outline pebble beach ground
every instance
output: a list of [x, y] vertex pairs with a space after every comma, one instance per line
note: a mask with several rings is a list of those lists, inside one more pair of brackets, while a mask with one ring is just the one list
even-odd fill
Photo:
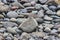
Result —
[[60, 40], [60, 0], [0, 0], [0, 40]]

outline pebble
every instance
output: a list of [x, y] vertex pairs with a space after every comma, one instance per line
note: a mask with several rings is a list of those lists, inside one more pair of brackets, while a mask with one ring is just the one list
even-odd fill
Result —
[[39, 16], [37, 17], [44, 17], [44, 10], [40, 10], [37, 15]]
[[37, 9], [41, 9], [42, 5], [40, 4], [36, 4], [35, 7]]
[[53, 11], [49, 10], [47, 10], [46, 13], [49, 14], [54, 14]]
[[56, 0], [54, 1], [58, 4], [60, 4], [60, 0]]
[[24, 3], [23, 6], [27, 7], [31, 6], [31, 3]]
[[0, 11], [2, 12], [9, 11], [9, 9], [10, 9], [8, 5], [3, 5], [5, 6], [0, 6]]
[[45, 20], [52, 20], [54, 19], [46, 15], [44, 17]]
[[55, 29], [51, 30], [51, 34], [52, 32], [53, 34], [57, 32], [57, 31], [58, 30]]
[[10, 22], [4, 22], [2, 23], [4, 27], [9, 27], [18, 26], [16, 23]]
[[42, 23], [44, 20], [41, 18], [35, 18], [35, 19], [38, 23]]
[[32, 18], [29, 18], [25, 21], [22, 23], [21, 24], [19, 27], [20, 28], [24, 31], [26, 32], [30, 32], [34, 30], [38, 25], [35, 19], [31, 17]]
[[46, 32], [51, 32], [51, 29], [47, 27], [43, 30]]
[[10, 27], [7, 27], [7, 31], [11, 33], [17, 33], [14, 28]]
[[33, 32], [32, 35], [34, 35], [38, 37], [44, 37], [46, 35], [42, 32]]
[[31, 37], [30, 34], [29, 34], [25, 32], [23, 32], [20, 38], [22, 40], [27, 40]]
[[4, 18], [5, 17], [1, 14], [0, 13], [0, 18]]
[[49, 6], [49, 8], [50, 10], [55, 11], [57, 7], [55, 6]]
[[60, 32], [60, 28], [58, 28], [58, 32]]
[[48, 2], [47, 1], [47, 0], [38, 0], [42, 3]]
[[15, 18], [11, 18], [10, 21], [15, 22], [16, 22], [16, 19]]
[[39, 11], [33, 11], [30, 13], [35, 14], [39, 13], [37, 12]]
[[11, 18], [15, 18], [19, 16], [18, 15], [15, 11], [11, 11], [7, 13], [7, 16]]
[[18, 2], [16, 2], [12, 3], [13, 6], [17, 6], [19, 8], [24, 8], [24, 6]]
[[60, 10], [58, 10], [56, 14], [56, 15], [60, 16]]

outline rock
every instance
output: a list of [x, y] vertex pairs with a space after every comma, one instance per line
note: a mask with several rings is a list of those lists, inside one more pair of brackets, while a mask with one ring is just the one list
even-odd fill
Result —
[[53, 0], [58, 4], [60, 4], [60, 0]]
[[2, 2], [0, 2], [0, 6], [3, 6], [5, 4]]
[[45, 10], [49, 10], [48, 5], [42, 5], [43, 9]]
[[12, 40], [12, 38], [11, 37], [7, 37], [7, 38], [4, 39], [6, 40]]
[[4, 27], [9, 27], [18, 26], [16, 23], [10, 22], [4, 22], [2, 23]]
[[6, 29], [4, 28], [0, 28], [0, 33], [2, 33], [6, 31]]
[[17, 23], [21, 23], [27, 20], [26, 18], [17, 18], [17, 22], [16, 20]]
[[45, 36], [44, 39], [48, 39], [49, 37], [50, 36]]
[[33, 11], [30, 13], [35, 14], [39, 13], [37, 12], [39, 11]]
[[39, 17], [44, 17], [44, 10], [40, 10], [37, 15]]
[[42, 24], [38, 26], [39, 29], [43, 29], [43, 28]]
[[27, 7], [31, 6], [31, 3], [24, 3], [23, 6]]
[[57, 7], [52, 5], [53, 6], [49, 6], [49, 9], [53, 11], [55, 11]]
[[16, 22], [16, 18], [11, 18], [10, 21], [15, 22]]
[[27, 40], [31, 37], [30, 34], [23, 32], [20, 38], [22, 39], [19, 40]]
[[37, 9], [41, 9], [42, 5], [40, 4], [36, 4], [34, 7]]
[[58, 28], [58, 32], [60, 32], [60, 28]]
[[9, 18], [4, 18], [5, 21], [9, 21]]
[[44, 20], [41, 18], [35, 18], [35, 19], [38, 23], [42, 23]]
[[32, 35], [34, 35], [38, 37], [44, 37], [46, 35], [42, 32], [33, 32]]
[[47, 10], [46, 13], [49, 14], [54, 14], [53, 11], [49, 10]]
[[54, 19], [46, 15], [44, 17], [45, 20], [52, 20]]
[[46, 32], [51, 32], [51, 29], [47, 27], [43, 30]]
[[18, 15], [15, 11], [11, 11], [7, 13], [7, 16], [11, 18], [15, 18], [19, 16]]
[[30, 38], [29, 40], [36, 40], [34, 38]]
[[38, 0], [42, 3], [45, 3], [49, 0]]
[[14, 37], [14, 40], [18, 40], [18, 38]]
[[0, 11], [2, 12], [9, 11], [10, 7], [9, 9], [9, 6], [5, 5], [4, 6], [0, 6]]
[[30, 32], [34, 30], [38, 25], [35, 19], [31, 17], [32, 18], [29, 18], [25, 21], [22, 23], [21, 24], [19, 27], [20, 28], [24, 31], [26, 32]]
[[0, 40], [4, 40], [4, 37], [2, 36], [0, 36]]
[[18, 2], [16, 2], [12, 3], [13, 6], [17, 6], [19, 8], [24, 8], [24, 6]]
[[0, 13], [0, 18], [4, 18], [5, 17], [1, 14]]
[[44, 21], [44, 23], [47, 23], [48, 24], [52, 22], [48, 21]]
[[58, 10], [56, 14], [59, 16], [60, 16], [60, 10]]
[[43, 24], [44, 26], [42, 27], [44, 27], [47, 28], [45, 27], [52, 28], [55, 26], [52, 24], [45, 24], [47, 23]]
[[55, 29], [51, 30], [51, 34], [52, 32], [53, 34], [57, 32], [57, 31], [58, 30]]
[[11, 33], [18, 33], [14, 30], [18, 29], [16, 27], [15, 29], [11, 27], [7, 27], [7, 31]]
[[33, 6], [37, 3], [34, 1], [32, 1], [31, 4]]

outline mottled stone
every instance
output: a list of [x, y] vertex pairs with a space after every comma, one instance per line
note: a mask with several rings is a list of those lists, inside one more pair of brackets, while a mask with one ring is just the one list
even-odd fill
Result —
[[30, 32], [34, 30], [38, 25], [35, 19], [33, 18], [28, 18], [27, 20], [22, 23], [21, 24], [19, 27], [20, 28], [24, 31], [26, 32]]

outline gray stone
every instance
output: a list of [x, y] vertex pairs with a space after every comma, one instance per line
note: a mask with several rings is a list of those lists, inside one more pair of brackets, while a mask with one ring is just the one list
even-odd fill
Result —
[[45, 20], [52, 20], [54, 19], [46, 15], [44, 17]]
[[9, 27], [18, 26], [16, 23], [10, 22], [3, 22], [3, 26], [5, 27]]
[[40, 10], [37, 15], [39, 16], [37, 17], [44, 17], [44, 10]]
[[58, 10], [56, 14], [59, 16], [60, 16], [60, 10]]
[[19, 16], [18, 15], [15, 11], [11, 11], [7, 13], [7, 16], [11, 18], [15, 18]]
[[46, 0], [38, 0], [42, 3], [46, 3], [48, 1]]
[[37, 9], [41, 9], [42, 5], [40, 4], [36, 4], [35, 7]]
[[38, 25], [35, 19], [31, 17], [32, 18], [28, 18], [27, 20], [20, 24], [19, 29], [20, 27], [23, 31], [27, 32], [30, 32], [34, 30]]

